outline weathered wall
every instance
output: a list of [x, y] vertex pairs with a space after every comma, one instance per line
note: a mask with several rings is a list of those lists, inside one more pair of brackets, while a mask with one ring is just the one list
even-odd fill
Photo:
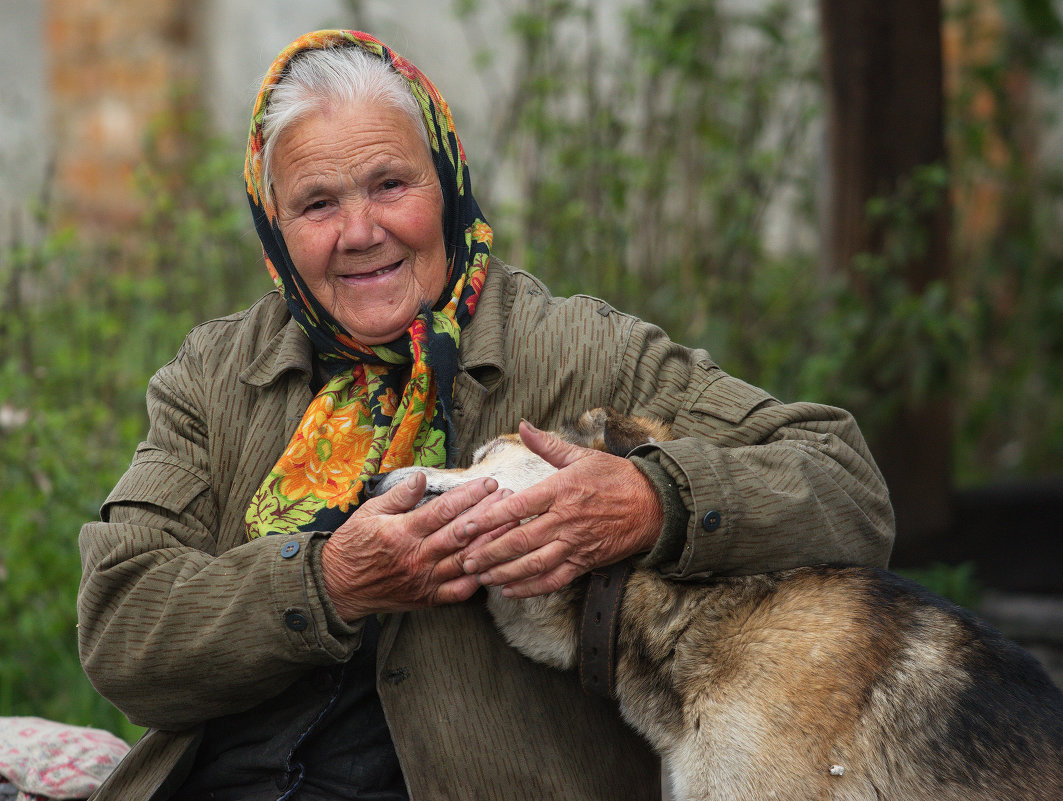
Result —
[[[450, 4], [429, 0], [346, 2], [335, 0], [0, 0], [0, 132], [0, 244], [31, 227], [24, 219], [29, 200], [48, 192], [52, 213], [86, 227], [112, 231], [128, 226], [137, 216], [140, 203], [134, 187], [134, 175], [152, 124], [179, 103], [181, 94], [206, 108], [219, 131], [231, 137], [235, 151], [241, 150], [250, 106], [261, 74], [283, 46], [302, 33], [325, 27], [353, 27], [371, 31], [424, 68], [450, 100], [470, 154], [489, 128], [491, 87], [484, 86], [472, 65], [477, 45], [453, 16]], [[499, 12], [486, 11], [476, 19], [481, 35], [495, 37]]]
[[30, 226], [26, 216], [27, 208], [37, 202], [44, 180], [50, 149], [46, 144], [49, 140], [49, 128], [46, 123], [49, 102], [46, 86], [46, 63], [43, 49], [44, 13], [40, 4], [23, 0], [0, 0], [0, 148], [0, 247], [14, 239], [30, 236]]
[[87, 224], [120, 225], [134, 217], [138, 205], [129, 188], [150, 120], [172, 106], [177, 90], [195, 86], [198, 73], [195, 57], [195, 18], [199, 3], [178, 0], [46, 0], [43, 44], [47, 59], [47, 85], [51, 103], [49, 124], [55, 161], [55, 198], [60, 215], [71, 214]]
[[[481, 164], [511, 87], [513, 66], [502, 16], [507, 4], [483, 3], [475, 16], [459, 24], [449, 3], [436, 0], [93, 0], [0, 0], [0, 147], [0, 244], [31, 230], [24, 210], [46, 185], [55, 210], [77, 221], [113, 229], [127, 225], [137, 214], [139, 202], [131, 182], [150, 123], [173, 104], [175, 88], [191, 89], [238, 153], [242, 148], [250, 103], [262, 72], [280, 49], [299, 34], [323, 27], [353, 27], [371, 31], [422, 67], [436, 81], [451, 104], [481, 192], [491, 177], [497, 195], [505, 196], [504, 176], [486, 175]], [[769, 210], [771, 245], [785, 249], [793, 230], [788, 224], [788, 199], [783, 198]], [[601, 29], [607, 32], [618, 29], [622, 0], [606, 0], [596, 5]], [[497, 58], [486, 71], [473, 66], [483, 49], [491, 49]], [[1063, 129], [1057, 129], [1048, 158], [1063, 150]], [[729, 0], [736, 6], [755, 5], [766, 0]], [[947, 47], [946, 53], [954, 63], [963, 57]], [[980, 207], [969, 210], [978, 224]], [[802, 0], [811, 14], [815, 3]], [[53, 178], [45, 177], [54, 164]]]
[[[456, 121], [475, 171], [475, 158], [489, 135], [492, 121], [492, 100], [500, 101], [506, 85], [490, 86], [473, 65], [477, 50], [489, 45], [494, 49], [504, 32], [500, 12], [495, 4], [486, 4], [474, 23], [464, 26], [456, 20], [449, 4], [431, 0], [363, 0], [358, 15], [343, 0], [315, 0], [294, 4], [287, 0], [216, 0], [203, 4], [203, 55], [207, 78], [203, 98], [219, 130], [231, 135], [239, 147], [246, 134], [250, 105], [257, 90], [259, 78], [279, 51], [298, 35], [315, 29], [341, 27], [368, 31], [417, 64], [436, 83], [452, 107]], [[502, 85], [509, 81], [509, 66], [503, 57], [492, 66], [493, 77]]]

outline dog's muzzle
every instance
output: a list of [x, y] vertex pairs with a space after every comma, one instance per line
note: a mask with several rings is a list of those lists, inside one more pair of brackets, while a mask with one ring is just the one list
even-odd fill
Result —
[[380, 488], [385, 484], [385, 480], [389, 473], [379, 473], [370, 476], [366, 482], [366, 493], [368, 497], [376, 497], [386, 491]]
[[[366, 479], [364, 491], [367, 498], [374, 498], [384, 494], [410, 476], [409, 468], [396, 471], [376, 474]], [[419, 507], [443, 493], [428, 487], [417, 505]]]

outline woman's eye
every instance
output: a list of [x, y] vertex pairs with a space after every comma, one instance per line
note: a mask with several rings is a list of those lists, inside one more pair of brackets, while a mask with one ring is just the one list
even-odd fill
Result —
[[307, 205], [306, 210], [308, 212], [321, 210], [327, 207], [327, 201], [323, 200], [317, 200]]
[[380, 187], [383, 191], [390, 191], [401, 187], [402, 183], [399, 179], [388, 179], [381, 182]]

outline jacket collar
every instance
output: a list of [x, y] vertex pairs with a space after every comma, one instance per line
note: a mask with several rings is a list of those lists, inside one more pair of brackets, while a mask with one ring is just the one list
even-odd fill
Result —
[[261, 388], [275, 383], [286, 371], [293, 370], [303, 373], [309, 378], [313, 373], [313, 353], [310, 341], [292, 318], [288, 317], [287, 321], [252, 361], [239, 375], [240, 381], [251, 386]]
[[508, 287], [512, 277], [510, 267], [492, 257], [473, 318], [462, 333], [460, 344], [461, 371], [466, 372], [488, 391], [496, 387], [502, 380], [504, 373], [504, 346], [506, 321], [513, 303]]

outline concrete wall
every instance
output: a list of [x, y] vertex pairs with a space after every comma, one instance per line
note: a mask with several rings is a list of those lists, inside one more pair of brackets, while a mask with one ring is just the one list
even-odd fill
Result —
[[33, 226], [27, 217], [26, 210], [37, 202], [44, 183], [44, 176], [52, 149], [50, 131], [46, 121], [49, 107], [44, 50], [41, 46], [44, 36], [44, 10], [40, 3], [23, 0], [0, 0], [0, 109], [0, 247], [16, 238], [24, 240], [32, 235]]
[[[198, 71], [193, 49], [195, 4], [183, 0], [65, 0], [13, 1], [22, 13], [29, 6], [36, 8], [37, 29], [21, 30], [12, 36], [13, 58], [43, 65], [44, 89], [34, 99], [34, 113], [44, 115], [44, 134], [34, 146], [55, 164], [48, 192], [54, 200], [51, 211], [61, 219], [67, 216], [87, 225], [120, 226], [136, 218], [140, 206], [132, 189], [134, 175], [152, 120], [175, 105], [178, 87], [193, 88]], [[4, 18], [4, 35], [13, 35]]]
[[203, 4], [199, 22], [201, 55], [204, 67], [203, 88], [205, 104], [221, 130], [241, 140], [246, 134], [251, 105], [262, 74], [281, 49], [301, 33], [326, 27], [349, 27], [351, 22], [344, 3], [339, 0], [212, 0]]
[[[473, 65], [476, 51], [489, 43], [493, 48], [504, 34], [498, 4], [486, 3], [474, 24], [462, 25], [455, 19], [450, 3], [437, 0], [364, 0], [356, 5], [360, 13], [341, 0], [304, 0], [296, 4], [288, 0], [212, 0], [203, 6], [202, 56], [205, 65], [204, 98], [217, 126], [241, 144], [247, 132], [250, 108], [262, 74], [282, 48], [304, 32], [324, 28], [352, 28], [372, 33], [402, 55], [411, 59], [435, 82], [452, 107], [458, 129], [471, 156], [480, 149], [475, 146], [489, 135], [491, 120], [490, 101], [492, 90]], [[502, 79], [507, 79], [509, 67], [504, 60], [491, 68]]]

